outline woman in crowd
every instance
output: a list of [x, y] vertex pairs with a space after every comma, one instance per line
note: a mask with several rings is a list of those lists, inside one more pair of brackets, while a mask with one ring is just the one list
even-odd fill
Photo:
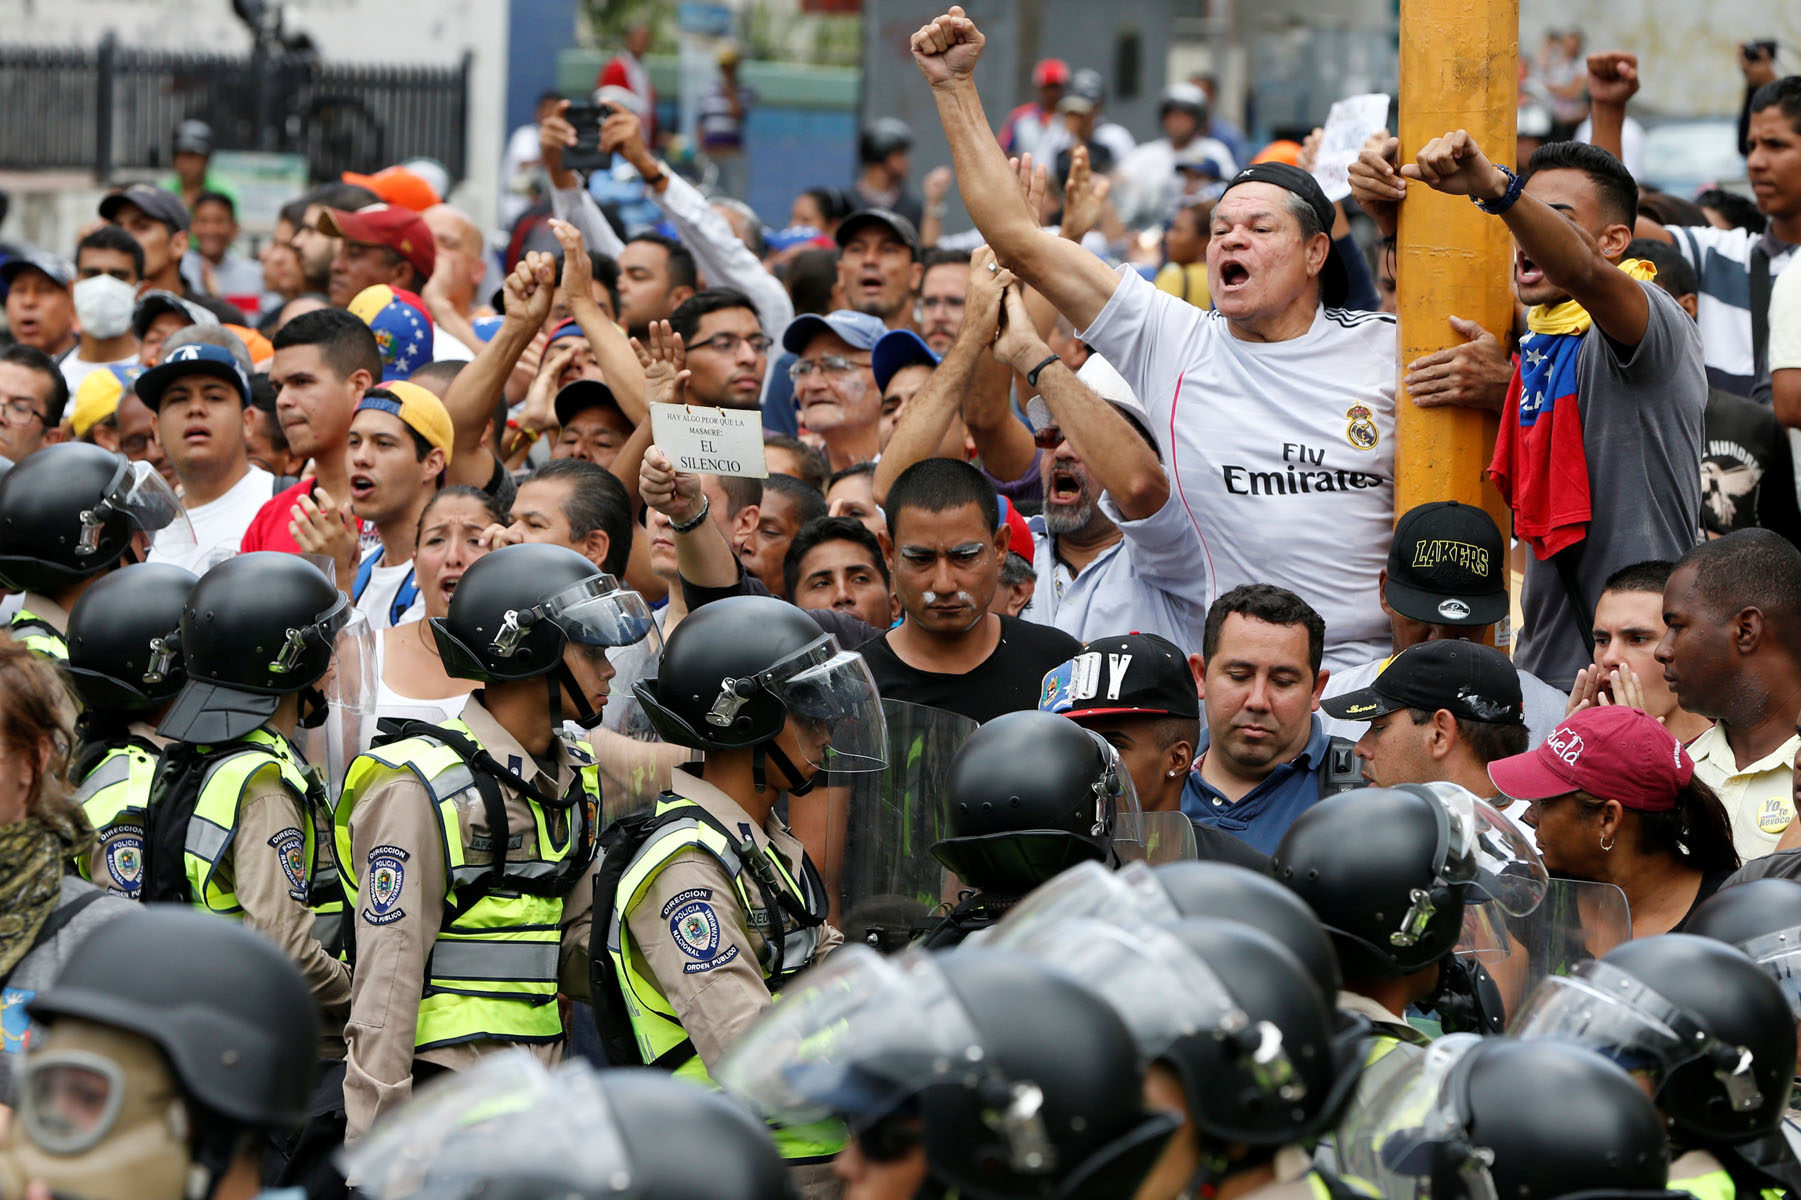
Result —
[[9, 637], [0, 634], [0, 910], [7, 918], [0, 926], [0, 981], [5, 987], [7, 1009], [19, 1008], [17, 1025], [10, 1010], [0, 1041], [0, 1126], [18, 1101], [17, 1074], [25, 1033], [23, 1005], [54, 979], [76, 944], [98, 924], [132, 911], [127, 901], [106, 894], [68, 871], [70, 860], [85, 861], [93, 847], [94, 832], [79, 806], [72, 803], [67, 778], [69, 750], [73, 743], [71, 699], [54, 666]]
[[1626, 893], [1635, 939], [1682, 931], [1692, 912], [1740, 865], [1726, 812], [1718, 796], [1694, 775], [1694, 763], [1662, 724], [1637, 708], [1610, 706], [1576, 711], [1534, 751], [1490, 763], [1489, 776], [1506, 796], [1532, 801], [1524, 820], [1535, 828], [1539, 851], [1552, 874], [1617, 885]]
[[474, 684], [470, 680], [453, 678], [445, 672], [428, 620], [446, 616], [457, 582], [470, 565], [489, 551], [479, 536], [488, 525], [505, 523], [506, 518], [491, 495], [468, 486], [451, 486], [440, 491], [422, 513], [415, 555], [415, 579], [424, 603], [425, 618], [382, 630], [377, 641], [378, 717], [423, 719], [435, 724], [459, 715]]

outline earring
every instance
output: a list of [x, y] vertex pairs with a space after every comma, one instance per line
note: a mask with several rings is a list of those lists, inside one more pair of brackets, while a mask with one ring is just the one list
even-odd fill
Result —
[[1600, 848], [1605, 852], [1611, 852], [1614, 846], [1614, 839], [1604, 834], [1600, 840]]
[[1178, 772], [1174, 770], [1170, 770], [1167, 774], [1167, 778], [1174, 778], [1178, 776]]

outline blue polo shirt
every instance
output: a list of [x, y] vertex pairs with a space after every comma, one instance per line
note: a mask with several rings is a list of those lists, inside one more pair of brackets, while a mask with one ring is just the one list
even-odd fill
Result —
[[[1276, 768], [1235, 804], [1202, 779], [1198, 766], [1190, 770], [1182, 795], [1182, 811], [1197, 823], [1226, 831], [1266, 854], [1272, 853], [1291, 823], [1320, 799], [1318, 773], [1325, 762], [1331, 739], [1316, 712], [1311, 718], [1311, 735], [1300, 755]], [[1203, 721], [1197, 761], [1211, 738]]]

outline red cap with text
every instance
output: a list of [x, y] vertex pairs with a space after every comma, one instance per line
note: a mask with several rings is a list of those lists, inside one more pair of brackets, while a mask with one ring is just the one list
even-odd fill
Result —
[[1488, 769], [1493, 782], [1507, 797], [1538, 801], [1579, 791], [1640, 811], [1659, 812], [1672, 810], [1679, 792], [1694, 778], [1694, 762], [1665, 726], [1639, 709], [1617, 706], [1587, 708], [1566, 718], [1539, 747], [1527, 753], [1494, 761]]

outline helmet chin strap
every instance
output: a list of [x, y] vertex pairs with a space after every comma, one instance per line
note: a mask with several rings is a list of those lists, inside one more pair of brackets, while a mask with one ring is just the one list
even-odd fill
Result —
[[812, 791], [819, 781], [821, 772], [803, 773], [773, 739], [757, 748], [758, 758], [753, 762], [758, 792], [763, 791], [762, 755], [766, 754], [790, 781], [796, 781], [785, 789], [790, 795], [803, 796]]
[[186, 1200], [213, 1200], [231, 1167], [238, 1146], [242, 1138], [242, 1130], [233, 1125], [225, 1125], [211, 1131], [197, 1130], [188, 1171]]
[[330, 712], [330, 705], [323, 691], [309, 684], [298, 692], [298, 724], [302, 729], [317, 729], [323, 724]]
[[553, 730], [561, 728], [563, 723], [562, 706], [562, 694], [565, 689], [573, 699], [576, 706], [575, 724], [585, 730], [591, 730], [600, 724], [603, 715], [592, 708], [567, 663], [563, 660], [547, 679], [551, 694], [551, 714]]

